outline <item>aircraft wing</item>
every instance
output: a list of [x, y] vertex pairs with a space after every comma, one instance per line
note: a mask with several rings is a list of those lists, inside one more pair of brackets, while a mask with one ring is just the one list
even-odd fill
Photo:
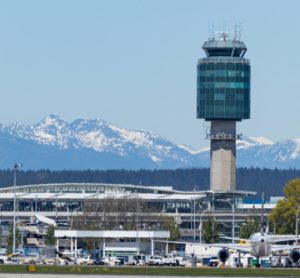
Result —
[[299, 241], [300, 239], [298, 235], [298, 237], [294, 235], [272, 235], [271, 238], [271, 242], [273, 243], [277, 242], [292, 241]]
[[271, 245], [271, 252], [285, 251], [288, 250], [300, 249], [300, 246], [298, 245]]
[[208, 244], [196, 242], [178, 241], [159, 240], [155, 240], [155, 242], [171, 243], [180, 244], [194, 245], [198, 246], [215, 247], [231, 249], [244, 252], [250, 252], [250, 246], [239, 244], [216, 243]]
[[213, 244], [205, 244], [206, 246], [213, 247], [218, 247], [222, 248], [231, 249], [244, 252], [248, 252], [249, 253], [251, 251], [250, 246], [238, 244], [229, 244], [223, 243], [225, 244], [219, 243], [215, 243]]

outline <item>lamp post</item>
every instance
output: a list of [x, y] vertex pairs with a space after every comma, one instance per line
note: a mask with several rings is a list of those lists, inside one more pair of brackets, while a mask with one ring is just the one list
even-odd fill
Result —
[[195, 191], [196, 189], [194, 188], [194, 198], [193, 202], [194, 200], [193, 205], [193, 237], [195, 243], [196, 235], [196, 205], [195, 201], [196, 201]]
[[298, 222], [300, 206], [298, 206], [296, 213], [296, 225], [295, 230], [296, 238], [298, 238], [298, 229], [299, 223]]
[[137, 255], [141, 254], [140, 253], [140, 249], [139, 251], [140, 248], [139, 235], [139, 212], [140, 208], [138, 196], [138, 192], [136, 191], [135, 190], [136, 200], [136, 237], [137, 251]]
[[14, 174], [14, 184], [13, 191], [14, 195], [13, 197], [14, 201], [13, 208], [14, 209], [13, 214], [13, 241], [12, 252], [15, 253], [16, 251], [16, 178], [17, 170], [21, 168], [22, 166], [22, 164], [20, 164], [16, 163], [13, 168]]
[[234, 243], [235, 231], [235, 204], [234, 199], [233, 197], [232, 206], [232, 243]]

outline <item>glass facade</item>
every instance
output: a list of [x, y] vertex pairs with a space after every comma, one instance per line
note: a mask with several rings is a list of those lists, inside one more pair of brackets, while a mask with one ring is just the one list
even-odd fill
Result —
[[197, 76], [197, 118], [200, 118], [208, 120], [227, 119], [233, 120], [250, 119], [250, 65], [247, 59], [237, 58], [237, 62], [218, 62], [215, 60], [211, 62], [207, 58], [202, 60], [198, 63]]

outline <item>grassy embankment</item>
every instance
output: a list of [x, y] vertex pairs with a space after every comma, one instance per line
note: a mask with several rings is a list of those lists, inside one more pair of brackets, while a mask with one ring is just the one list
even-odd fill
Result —
[[[245, 276], [260, 276], [258, 277], [267, 276], [300, 276], [300, 269], [269, 269], [241, 268], [243, 269], [235, 268], [191, 268], [147, 267], [111, 267], [89, 266], [51, 266], [37, 265], [35, 273], [60, 274], [91, 274], [122, 275], [135, 275], [139, 276], [146, 275], [169, 276]], [[26, 265], [0, 265], [0, 273], [28, 273]]]

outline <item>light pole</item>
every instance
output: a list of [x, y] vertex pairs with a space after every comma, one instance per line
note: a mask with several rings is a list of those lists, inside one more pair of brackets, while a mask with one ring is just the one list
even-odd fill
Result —
[[15, 253], [16, 251], [16, 178], [17, 170], [21, 168], [22, 166], [22, 164], [20, 164], [16, 163], [13, 168], [14, 174], [14, 186], [13, 190], [14, 194], [14, 199], [13, 210], [14, 208], [13, 215], [13, 240], [12, 253]]
[[195, 191], [195, 187], [194, 190], [194, 196], [193, 211], [193, 238], [195, 243], [196, 235], [196, 224], [195, 226], [196, 222], [196, 214], [195, 209], [196, 211], [196, 207], [195, 200], [196, 202], [195, 198], [196, 200]]
[[139, 192], [135, 191], [136, 195], [136, 235], [137, 251], [137, 255], [139, 255], [140, 248], [139, 235], [139, 212], [140, 208], [139, 204], [138, 193]]
[[235, 201], [233, 197], [232, 204], [232, 243], [234, 243], [235, 231]]
[[58, 212], [58, 207], [57, 209], [58, 202], [57, 204], [58, 193], [56, 193], [56, 203], [55, 201], [56, 212], [55, 210], [56, 215], [55, 220], [57, 224]]
[[298, 206], [296, 213], [296, 225], [295, 230], [296, 238], [298, 238], [298, 227], [299, 223], [298, 222], [300, 206]]

